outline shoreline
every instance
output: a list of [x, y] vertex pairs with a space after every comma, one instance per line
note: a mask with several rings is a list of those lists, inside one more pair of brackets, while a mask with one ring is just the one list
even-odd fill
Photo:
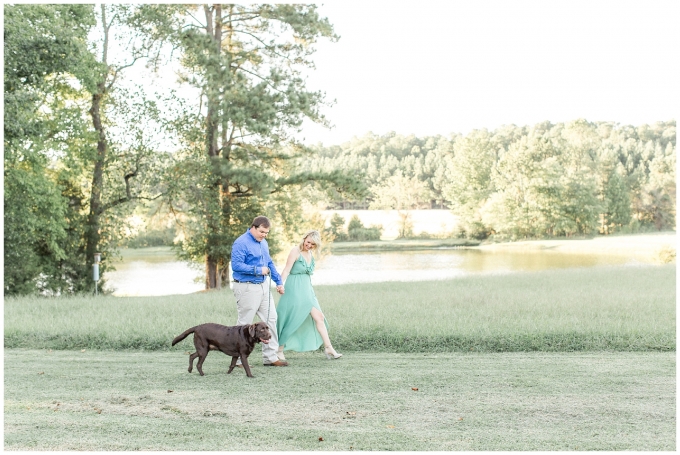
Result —
[[361, 241], [355, 242], [334, 242], [329, 246], [331, 253], [360, 252], [383, 251], [404, 251], [434, 249], [455, 248], [463, 248], [476, 247], [480, 245], [480, 241], [464, 239], [402, 239], [396, 240]]
[[[524, 240], [512, 242], [485, 243], [480, 241], [474, 240], [452, 238], [446, 239], [428, 239], [388, 240], [349, 242], [334, 242], [328, 246], [332, 254], [337, 254], [361, 252], [435, 250], [439, 249], [462, 248], [478, 249], [484, 251], [496, 251], [521, 250], [529, 252], [546, 251], [554, 251], [564, 253], [593, 254], [640, 254], [645, 255], [666, 252], [676, 253], [676, 234], [673, 230], [664, 232], [621, 235], [597, 236], [590, 238], [561, 238]], [[160, 258], [173, 253], [169, 245], [159, 247], [133, 248], [123, 248], [119, 250], [123, 259], [135, 259], [143, 257], [147, 260], [154, 257]]]
[[513, 242], [485, 243], [478, 241], [462, 239], [385, 240], [368, 242], [341, 242], [330, 244], [331, 253], [383, 251], [398, 251], [451, 248], [466, 248], [479, 249], [484, 251], [523, 250], [528, 252], [543, 251], [554, 251], [563, 253], [594, 254], [657, 254], [663, 251], [676, 251], [676, 235], [674, 231], [665, 232], [622, 235], [598, 236], [590, 238], [580, 238], [572, 239], [566, 238], [525, 240]]
[[671, 252], [674, 256], [676, 248], [676, 235], [674, 231], [667, 231], [663, 232], [623, 235], [597, 236], [589, 239], [559, 239], [531, 240], [479, 245], [480, 249], [488, 251], [514, 250], [539, 251], [554, 251], [562, 253], [593, 254], [624, 255], [658, 255], [665, 252]]

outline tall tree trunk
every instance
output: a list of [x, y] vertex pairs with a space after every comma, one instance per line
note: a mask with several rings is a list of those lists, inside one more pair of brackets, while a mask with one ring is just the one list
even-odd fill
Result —
[[87, 222], [86, 243], [86, 263], [89, 269], [92, 265], [94, 261], [94, 255], [99, 248], [100, 238], [100, 217], [102, 210], [103, 170], [107, 152], [107, 142], [105, 133], [101, 118], [101, 103], [106, 91], [105, 83], [103, 80], [97, 87], [97, 91], [92, 97], [92, 104], [89, 112], [91, 116], [94, 127], [98, 134], [97, 145], [97, 152], [94, 164], [90, 201], [90, 209]]
[[97, 90], [92, 96], [92, 103], [89, 112], [91, 116], [94, 129], [97, 133], [97, 152], [94, 164], [90, 201], [90, 209], [86, 229], [86, 264], [89, 269], [94, 262], [94, 254], [98, 251], [101, 238], [100, 227], [100, 216], [103, 211], [102, 200], [104, 167], [108, 146], [104, 128], [101, 118], [102, 102], [107, 92], [108, 67], [107, 62], [109, 37], [109, 26], [106, 19], [106, 9], [103, 3], [101, 9], [104, 38], [102, 49], [102, 62], [107, 68], [97, 86]]
[[[221, 214], [221, 227], [225, 230], [225, 226], [229, 225], [231, 221], [231, 213], [232, 209], [231, 200], [232, 197], [229, 191], [229, 181], [224, 176], [221, 180], [220, 196]], [[226, 260], [221, 258], [218, 272], [219, 274], [219, 287], [228, 287], [230, 281], [229, 272], [230, 256]], [[230, 142], [227, 136], [228, 126], [224, 120], [222, 123], [222, 159], [228, 161], [230, 153]]]
[[[221, 215], [222, 225], [228, 225], [231, 221], [231, 213], [232, 209], [231, 202], [232, 197], [229, 192], [229, 183], [224, 178], [221, 184]], [[219, 268], [219, 287], [228, 287], [230, 280], [229, 274], [230, 254], [227, 258], [220, 261]], [[224, 159], [228, 159], [228, 151], [224, 150]]]
[[[232, 41], [234, 32], [231, 20], [233, 8], [232, 4], [225, 12], [225, 19], [220, 18], [220, 24], [215, 28], [220, 30], [220, 44], [224, 43], [224, 47], [220, 46], [220, 49], [226, 49], [224, 55], [225, 61], [224, 65], [225, 69], [225, 74], [228, 78], [226, 85], [229, 85], [232, 77]], [[220, 200], [221, 208], [221, 226], [224, 231], [232, 223], [232, 205], [233, 197], [230, 192], [229, 187], [230, 181], [225, 177], [221, 177], [221, 184]], [[223, 112], [221, 120], [221, 159], [229, 163], [233, 139], [234, 130], [229, 127], [228, 112]], [[226, 258], [222, 258], [220, 262], [218, 271], [220, 287], [229, 287], [230, 280], [229, 271], [230, 260], [231, 254], [229, 253]]]
[[[206, 81], [209, 88], [207, 95], [206, 139], [207, 151], [209, 159], [214, 160], [219, 154], [218, 140], [219, 132], [219, 116], [220, 96], [217, 91], [212, 91], [211, 88], [215, 86], [211, 80]], [[221, 5], [216, 5], [212, 8], [205, 4], [204, 9], [206, 17], [206, 22], [207, 26], [206, 31], [209, 37], [214, 41], [209, 51], [212, 55], [212, 61], [219, 65], [220, 63], [220, 53], [222, 37]], [[218, 287], [218, 260], [209, 253], [206, 256], [206, 289], [214, 289]], [[208, 220], [208, 228], [213, 234], [219, 234], [219, 221], [213, 220]], [[220, 197], [220, 179], [216, 175], [215, 186], [218, 191], [217, 197]], [[218, 235], [213, 236], [209, 235], [208, 238], [219, 238]], [[210, 243], [207, 247], [208, 251], [212, 250]]]
[[213, 258], [206, 254], [206, 282], [205, 280], [206, 289], [213, 289], [217, 288], [217, 261]]

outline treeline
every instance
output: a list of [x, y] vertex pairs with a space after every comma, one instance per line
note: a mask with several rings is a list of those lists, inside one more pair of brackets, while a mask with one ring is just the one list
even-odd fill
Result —
[[420, 138], [392, 133], [382, 136], [370, 134], [338, 146], [316, 147], [317, 157], [305, 163], [312, 171], [347, 169], [362, 177], [369, 188], [368, 196], [358, 199], [336, 198], [328, 200], [328, 209], [415, 209], [448, 208], [461, 217], [461, 236], [482, 239], [492, 236], [511, 239], [599, 234], [671, 229], [675, 227], [676, 179], [676, 121], [670, 121], [638, 126], [621, 125], [611, 122], [574, 121], [554, 124], [546, 122], [531, 126], [505, 126], [493, 131], [476, 130], [464, 135], [440, 136]]

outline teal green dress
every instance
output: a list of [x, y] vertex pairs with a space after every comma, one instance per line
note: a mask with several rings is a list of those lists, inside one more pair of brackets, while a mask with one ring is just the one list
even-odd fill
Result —
[[[277, 328], [279, 345], [284, 345], [285, 350], [301, 352], [316, 350], [324, 343], [310, 314], [312, 307], [321, 310], [310, 281], [316, 264], [313, 255], [309, 265], [301, 254], [293, 265], [285, 283], [285, 292], [281, 297], [277, 306]], [[325, 318], [324, 323], [328, 327]]]

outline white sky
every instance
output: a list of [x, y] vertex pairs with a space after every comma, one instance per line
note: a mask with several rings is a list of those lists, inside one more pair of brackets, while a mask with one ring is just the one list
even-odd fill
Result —
[[336, 100], [335, 106], [322, 110], [335, 126], [331, 131], [306, 123], [302, 134], [307, 143], [339, 144], [370, 131], [379, 135], [394, 131], [399, 134], [420, 136], [468, 132], [477, 128], [494, 129], [504, 124], [531, 125], [543, 121], [560, 122], [584, 118], [590, 121], [609, 121], [636, 125], [677, 118], [680, 95], [678, 87], [680, 38], [680, 0], [463, 0], [406, 2], [334, 0], [319, 5], [319, 12], [330, 20], [341, 39], [337, 43], [319, 42], [313, 58], [318, 68], [308, 76], [308, 88], [325, 91], [329, 100]]

